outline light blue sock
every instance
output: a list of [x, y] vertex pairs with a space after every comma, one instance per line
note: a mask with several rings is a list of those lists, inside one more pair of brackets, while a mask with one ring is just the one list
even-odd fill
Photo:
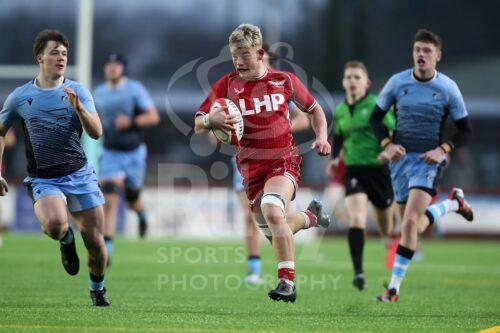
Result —
[[107, 252], [108, 257], [112, 255], [113, 247], [112, 239], [105, 239], [105, 244]]
[[405, 276], [407, 271], [407, 269], [411, 261], [411, 259], [404, 257], [397, 253], [394, 261], [392, 275], [390, 283], [388, 287], [388, 289], [396, 289], [396, 290], [399, 295], [399, 291], [401, 283]]
[[261, 261], [260, 257], [256, 256], [250, 256], [248, 259], [248, 274], [254, 274], [261, 275]]
[[438, 221], [441, 217], [445, 215], [449, 212], [458, 210], [458, 204], [457, 200], [446, 199], [438, 203], [432, 205], [427, 208], [426, 215], [427, 215], [429, 219], [431, 224]]
[[89, 281], [89, 286], [90, 290], [96, 291], [97, 290], [103, 290], [104, 286], [104, 276], [99, 277], [95, 276], [92, 274], [90, 274]]

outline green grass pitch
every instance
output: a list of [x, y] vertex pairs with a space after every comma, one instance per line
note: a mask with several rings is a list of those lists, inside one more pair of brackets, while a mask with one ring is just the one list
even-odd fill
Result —
[[266, 285], [258, 287], [247, 287], [240, 282], [246, 270], [244, 247], [239, 242], [202, 242], [175, 240], [154, 241], [116, 240], [112, 267], [106, 277], [106, 284], [112, 304], [111, 308], [93, 308], [88, 293], [88, 272], [85, 264], [86, 256], [80, 236], [77, 241], [82, 266], [77, 277], [67, 276], [60, 263], [58, 244], [43, 235], [20, 235], [10, 234], [5, 236], [4, 245], [0, 250], [0, 332], [474, 332], [500, 325], [500, 246], [498, 242], [474, 241], [426, 241], [422, 243], [424, 257], [422, 261], [412, 263], [402, 287], [400, 301], [395, 304], [377, 304], [373, 298], [383, 290], [382, 285], [391, 275], [384, 265], [385, 248], [380, 240], [368, 240], [365, 250], [365, 266], [369, 289], [361, 293], [351, 286], [352, 271], [345, 238], [322, 239], [306, 245], [298, 245], [296, 261], [298, 284], [298, 298], [295, 304], [271, 302], [267, 296], [268, 289], [275, 286], [276, 263], [269, 244], [264, 244], [263, 263]]

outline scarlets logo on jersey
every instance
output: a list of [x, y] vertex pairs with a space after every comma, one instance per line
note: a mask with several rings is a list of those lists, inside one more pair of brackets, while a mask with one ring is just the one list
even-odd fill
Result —
[[253, 98], [253, 109], [247, 109], [246, 102], [245, 104], [245, 99], [239, 99], [239, 105], [243, 116], [258, 114], [262, 111], [263, 106], [267, 112], [278, 111], [280, 106], [285, 103], [285, 95], [277, 93], [279, 94], [264, 95], [262, 101], [258, 98]]
[[277, 81], [269, 80], [269, 83], [274, 86], [277, 87], [283, 87], [284, 83], [285, 85], [285, 80]]

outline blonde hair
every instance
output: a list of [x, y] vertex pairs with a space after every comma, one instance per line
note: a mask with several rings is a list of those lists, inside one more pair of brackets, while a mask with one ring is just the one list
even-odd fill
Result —
[[352, 61], [348, 61], [344, 66], [344, 71], [348, 69], [349, 68], [358, 68], [362, 70], [365, 73], [368, 78], [369, 76], [368, 71], [364, 63], [360, 61], [354, 60], [350, 60]]
[[259, 27], [251, 24], [241, 24], [233, 31], [229, 37], [229, 44], [234, 45], [238, 48], [243, 48], [262, 47], [263, 40], [261, 32]]

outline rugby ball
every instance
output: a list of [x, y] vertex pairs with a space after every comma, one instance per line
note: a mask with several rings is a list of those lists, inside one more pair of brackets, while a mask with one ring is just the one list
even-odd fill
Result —
[[222, 107], [226, 107], [228, 108], [223, 110], [230, 115], [236, 115], [237, 122], [233, 125], [235, 129], [230, 131], [219, 129], [212, 129], [213, 132], [217, 139], [222, 142], [228, 144], [237, 145], [241, 139], [243, 135], [244, 129], [244, 122], [240, 111], [238, 107], [231, 100], [222, 98], [218, 98], [212, 105], [210, 109], [210, 113], [216, 112]]

